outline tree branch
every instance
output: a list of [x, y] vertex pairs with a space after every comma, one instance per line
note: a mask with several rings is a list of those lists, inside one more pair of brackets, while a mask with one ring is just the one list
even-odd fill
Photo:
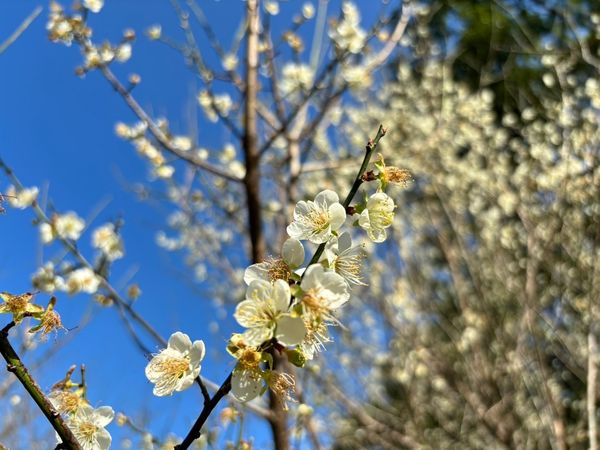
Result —
[[58, 445], [62, 448], [70, 450], [81, 450], [81, 447], [72, 432], [44, 394], [36, 382], [32, 377], [16, 352], [8, 340], [8, 335], [9, 331], [16, 323], [11, 322], [0, 331], [0, 353], [7, 363], [7, 370], [14, 374], [37, 405], [59, 436], [63, 443]]

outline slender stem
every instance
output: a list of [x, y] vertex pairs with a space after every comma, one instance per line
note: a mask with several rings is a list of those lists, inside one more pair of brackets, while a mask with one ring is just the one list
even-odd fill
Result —
[[72, 450], [81, 450], [81, 447], [77, 440], [60, 415], [55, 409], [32, 377], [16, 352], [8, 340], [8, 336], [9, 330], [16, 324], [12, 321], [0, 331], [0, 353], [7, 362], [7, 370], [15, 375], [37, 405], [62, 440], [61, 448]]
[[42, 6], [37, 6], [30, 14], [21, 24], [4, 42], [0, 43], [0, 55], [21, 36], [20, 35], [24, 32], [43, 10]]
[[204, 406], [199, 416], [183, 441], [174, 447], [174, 450], [184, 450], [189, 448], [193, 441], [200, 437], [202, 427], [210, 415], [221, 399], [227, 395], [231, 389], [231, 385], [232, 373], [230, 373], [226, 379], [211, 399]]
[[[376, 137], [368, 142], [366, 146], [366, 152], [363, 161], [352, 186], [342, 205], [346, 208], [348, 207], [355, 196], [359, 188], [363, 181], [362, 177], [366, 170], [372, 156], [382, 137], [385, 136], [387, 129], [380, 124]], [[317, 263], [325, 248], [325, 243], [319, 245], [315, 253], [307, 266]]]

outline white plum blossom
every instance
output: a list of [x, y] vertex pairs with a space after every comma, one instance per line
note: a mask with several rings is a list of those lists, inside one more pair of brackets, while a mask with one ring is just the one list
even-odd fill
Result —
[[263, 371], [261, 369], [260, 364], [262, 360], [262, 354], [256, 347], [248, 345], [244, 339], [244, 336], [236, 333], [232, 335], [227, 347], [227, 351], [238, 360], [235, 368], [232, 374], [231, 387], [231, 392], [239, 401], [244, 402], [250, 401], [265, 391], [265, 383]]
[[330, 239], [334, 231], [336, 231], [344, 224], [346, 217], [346, 213], [345, 209], [339, 202], [339, 198], [337, 194], [330, 190], [325, 190], [317, 194], [314, 201], [301, 201], [297, 203], [294, 212], [294, 220], [287, 228], [288, 236], [301, 240], [308, 240], [314, 243], [318, 244], [326, 242]]
[[104, 0], [83, 0], [83, 6], [90, 11], [94, 13], [99, 13], [102, 8], [104, 4]]
[[300, 300], [300, 304], [302, 308], [302, 316], [307, 331], [306, 336], [300, 347], [307, 358], [312, 359], [315, 352], [324, 349], [324, 343], [330, 341], [327, 329], [328, 325], [338, 325], [334, 312], [346, 303], [350, 296], [347, 283], [342, 276], [332, 271], [328, 271], [319, 264], [309, 266], [302, 279], [301, 286], [303, 294]]
[[70, 390], [54, 389], [48, 395], [48, 399], [52, 404], [53, 407], [61, 414], [73, 414], [83, 405], [87, 405], [85, 400], [77, 393]]
[[116, 47], [115, 52], [115, 59], [119, 62], [123, 63], [127, 61], [131, 58], [132, 52], [132, 47], [130, 43], [126, 42]]
[[187, 151], [191, 150], [193, 146], [192, 141], [188, 136], [175, 136], [171, 138], [171, 142], [170, 143], [172, 147], [180, 151]]
[[305, 255], [303, 244], [299, 240], [292, 238], [288, 238], [284, 243], [282, 249], [282, 258], [270, 258], [263, 262], [251, 265], [245, 270], [244, 277], [245, 283], [249, 285], [253, 280], [264, 280], [272, 282], [278, 279], [288, 281], [294, 270], [298, 268], [303, 263]]
[[47, 262], [34, 273], [32, 277], [32, 283], [33, 287], [41, 291], [50, 293], [59, 290], [65, 289], [65, 284], [64, 279], [56, 274], [54, 264], [51, 262]]
[[195, 378], [199, 375], [201, 368], [200, 364], [205, 355], [205, 345], [203, 341], [199, 340], [192, 342], [188, 335], [181, 332], [176, 332], [171, 335], [168, 342], [168, 346], [155, 355], [145, 368], [145, 374], [149, 381], [155, 384], [153, 390], [153, 394], [157, 396], [163, 396], [172, 395], [174, 391], [181, 391], [190, 387], [194, 382]]
[[111, 223], [104, 224], [93, 231], [92, 235], [92, 246], [100, 250], [110, 262], [121, 258], [124, 256], [124, 251], [122, 239], [115, 231], [115, 225]]
[[329, 31], [329, 36], [334, 42], [336, 46], [339, 50], [346, 51], [356, 54], [361, 52], [366, 41], [366, 32], [359, 26], [360, 22], [360, 14], [355, 4], [346, 0], [342, 5], [343, 17], [341, 21], [333, 24], [332, 28]]
[[273, 283], [263, 280], [253, 280], [248, 287], [245, 299], [237, 305], [234, 316], [238, 323], [247, 329], [243, 334], [244, 341], [251, 346], [257, 346], [275, 337], [283, 345], [287, 346], [299, 344], [304, 338], [306, 332], [302, 318], [293, 316], [289, 313], [291, 293], [288, 282], [278, 279]]
[[373, 242], [380, 243], [386, 240], [387, 234], [386, 229], [392, 225], [395, 206], [393, 200], [386, 194], [382, 192], [374, 193], [368, 200], [366, 207], [361, 213], [358, 222], [361, 227], [366, 230], [369, 237]]
[[216, 111], [221, 115], [225, 117], [229, 115], [233, 104], [232, 100], [229, 94], [225, 93], [223, 94], [215, 94], [213, 98], [213, 104]]
[[65, 283], [64, 288], [70, 294], [75, 294], [82, 292], [92, 294], [96, 292], [100, 284], [100, 280], [93, 270], [87, 267], [81, 267], [70, 272]]
[[68, 212], [62, 215], [56, 215], [52, 220], [53, 228], [56, 236], [65, 239], [78, 240], [85, 227], [85, 222], [74, 212]]
[[314, 78], [314, 71], [309, 66], [305, 64], [287, 63], [282, 70], [282, 78], [280, 84], [280, 88], [283, 95], [288, 95], [298, 90], [307, 90], [312, 87]]
[[170, 165], [162, 165], [160, 166], [155, 168], [153, 172], [153, 175], [157, 178], [166, 179], [170, 179], [173, 175], [175, 171], [174, 167]]
[[351, 89], [358, 91], [369, 88], [373, 81], [370, 70], [367, 65], [347, 65], [342, 68], [342, 76]]
[[106, 450], [110, 448], [112, 439], [110, 433], [104, 428], [114, 419], [114, 412], [111, 407], [105, 406], [94, 409], [88, 405], [84, 405], [77, 409], [77, 411], [67, 419], [66, 423], [83, 449], [84, 450]]
[[235, 70], [239, 62], [239, 61], [236, 55], [231, 53], [225, 54], [222, 60], [222, 65], [224, 69], [228, 71], [232, 71]]
[[303, 4], [302, 10], [302, 14], [304, 18], [308, 20], [314, 17], [315, 11], [314, 5], [309, 2], [307, 2]]
[[[37, 198], [39, 191], [38, 187], [24, 188], [17, 190], [14, 186], [10, 185], [6, 191], [6, 198], [10, 206], [19, 209], [24, 209], [32, 205]], [[0, 193], [0, 199], [3, 198]]]
[[146, 33], [149, 39], [154, 40], [160, 39], [162, 33], [162, 29], [160, 25], [153, 25], [147, 29]]
[[266, 0], [264, 3], [264, 7], [268, 14], [274, 16], [278, 15], [280, 10], [278, 1], [276, 0]]
[[347, 283], [358, 285], [366, 285], [361, 279], [361, 272], [362, 262], [364, 255], [362, 246], [352, 246], [352, 240], [349, 232], [344, 232], [337, 237], [330, 240], [325, 247], [325, 255], [329, 268], [333, 270], [344, 278]]
[[55, 237], [55, 235], [54, 231], [52, 227], [53, 226], [48, 223], [44, 222], [39, 225], [40, 239], [43, 244], [47, 244], [53, 241]]

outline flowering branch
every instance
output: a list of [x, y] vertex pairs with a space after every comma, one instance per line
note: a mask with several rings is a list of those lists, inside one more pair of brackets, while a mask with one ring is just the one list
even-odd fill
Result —
[[0, 331], [0, 353], [7, 362], [7, 370], [15, 375], [48, 420], [63, 442], [56, 447], [58, 449], [81, 450], [81, 446], [65, 423], [63, 419], [43, 393], [39, 386], [31, 376], [18, 355], [8, 340], [8, 334], [11, 329], [16, 323], [13, 320]]
[[[205, 402], [200, 414], [185, 438], [182, 443], [176, 446], [174, 450], [184, 450], [188, 448], [194, 440], [200, 437], [202, 427], [218, 403], [232, 388], [232, 379], [235, 369], [229, 375], [209, 402]], [[350, 191], [342, 205], [346, 209], [354, 197], [363, 181], [362, 177], [370, 161], [372, 155], [380, 140], [386, 134], [386, 129], [380, 125], [375, 139], [369, 141], [366, 147], [366, 152], [365, 157]], [[272, 358], [277, 355], [274, 349], [278, 349], [281, 344], [277, 342], [276, 338], [262, 344], [256, 349], [270, 352]], [[273, 290], [269, 295], [277, 296], [276, 291], [282, 292], [284, 302], [288, 300], [290, 291], [282, 288], [288, 287], [287, 282], [278, 279], [279, 285], [272, 288]], [[325, 247], [325, 242], [319, 246], [308, 267], [318, 260]], [[245, 344], [239, 344], [238, 350], [227, 350], [233, 354], [239, 351], [244, 352]], [[239, 314], [240, 304], [236, 313], [236, 318], [239, 322], [241, 317]], [[307, 272], [311, 273], [311, 269], [316, 269], [312, 266]], [[232, 344], [230, 340], [230, 345], [236, 348], [236, 344]], [[260, 286], [264, 289], [268, 285]], [[312, 270], [312, 274], [318, 271]], [[282, 340], [281, 335], [278, 339]], [[249, 288], [252, 289], [252, 283]], [[270, 364], [274, 361], [271, 359]]]
[[[367, 168], [374, 151], [377, 147], [382, 137], [386, 135], [387, 129], [380, 125], [375, 138], [367, 143], [365, 156], [350, 191], [341, 205], [348, 208], [363, 181], [363, 175]], [[325, 248], [326, 243], [321, 243], [309, 263], [309, 266], [315, 263], [317, 263]]]

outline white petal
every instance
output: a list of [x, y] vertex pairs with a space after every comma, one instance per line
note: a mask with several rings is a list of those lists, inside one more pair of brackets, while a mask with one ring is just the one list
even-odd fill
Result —
[[102, 428], [96, 432], [96, 437], [98, 445], [98, 450], [107, 450], [111, 447], [112, 438], [110, 434], [106, 429]]
[[234, 317], [238, 323], [240, 325], [247, 328], [256, 326], [258, 321], [257, 319], [259, 316], [261, 311], [260, 306], [256, 301], [250, 300], [244, 300], [238, 304], [234, 313]]
[[258, 346], [265, 342], [273, 337], [273, 330], [268, 327], [258, 327], [247, 329], [243, 334], [244, 341], [247, 345], [254, 346]]
[[180, 379], [178, 384], [175, 390], [179, 392], [187, 389], [191, 386], [192, 386], [197, 375], [196, 376], [193, 372], [184, 376]]
[[292, 222], [286, 229], [288, 235], [292, 238], [299, 239], [303, 240], [307, 238], [309, 234], [309, 232], [306, 228], [302, 226], [297, 222]]
[[263, 301], [269, 299], [271, 292], [271, 282], [264, 280], [253, 280], [250, 284], [247, 289], [246, 294], [246, 299], [253, 301], [259, 300]]
[[285, 346], [291, 346], [300, 344], [306, 335], [306, 329], [302, 318], [298, 317], [293, 317], [289, 315], [283, 315], [277, 322], [277, 327], [275, 336], [280, 343]]
[[344, 207], [339, 203], [335, 203], [329, 207], [328, 211], [330, 216], [330, 223], [331, 229], [335, 231], [341, 227], [344, 223], [346, 219], [346, 211]]
[[370, 220], [369, 213], [368, 209], [364, 209], [366, 210], [363, 210], [359, 218], [358, 222], [360, 226], [366, 230], [370, 229]]
[[205, 355], [205, 345], [202, 339], [194, 342], [190, 351], [190, 363], [192, 367], [197, 367], [204, 357]]
[[315, 198], [314, 202], [320, 205], [325, 205], [329, 206], [339, 202], [339, 197], [337, 193], [331, 190], [324, 190], [318, 194]]
[[109, 406], [103, 406], [94, 410], [93, 413], [95, 419], [94, 421], [97, 426], [104, 427], [112, 421], [114, 417], [114, 410]]
[[278, 279], [275, 282], [272, 289], [272, 299], [273, 305], [276, 311], [280, 312], [284, 312], [288, 311], [290, 303], [290, 298], [291, 296], [289, 284], [286, 281]]
[[381, 228], [373, 228], [368, 231], [369, 236], [373, 242], [378, 243], [384, 242], [385, 241], [387, 237], [387, 233], [385, 229]]
[[308, 238], [310, 242], [317, 244], [319, 244], [327, 242], [332, 236], [331, 232], [331, 228], [329, 225], [327, 228], [322, 231], [318, 233], [311, 234]]
[[340, 254], [346, 250], [350, 249], [352, 246], [352, 241], [350, 233], [346, 232], [342, 233], [338, 236], [338, 254]]
[[307, 268], [303, 276], [301, 286], [302, 290], [307, 291], [315, 287], [318, 287], [320, 283], [318, 281], [319, 278], [324, 271], [324, 268], [319, 264], [313, 264]]
[[270, 281], [270, 277], [268, 271], [268, 263], [259, 263], [258, 264], [254, 264], [250, 266], [245, 270], [244, 277], [244, 282], [248, 285], [253, 281], [257, 280], [261, 280]]
[[299, 217], [307, 215], [311, 210], [312, 209], [310, 204], [304, 201], [299, 201], [296, 205], [295, 207], [293, 216], [295, 221], [298, 217]]
[[231, 392], [240, 402], [247, 402], [257, 397], [261, 392], [264, 386], [262, 378], [257, 379], [253, 377], [251, 372], [243, 370], [237, 369], [233, 373], [231, 383]]
[[300, 266], [304, 261], [305, 256], [305, 252], [304, 248], [302, 244], [299, 240], [292, 238], [285, 240], [282, 249], [282, 256], [284, 260], [288, 265], [292, 269]]
[[168, 343], [168, 348], [176, 350], [181, 353], [186, 354], [190, 349], [192, 345], [191, 340], [187, 334], [180, 332], [175, 332], [170, 336]]

